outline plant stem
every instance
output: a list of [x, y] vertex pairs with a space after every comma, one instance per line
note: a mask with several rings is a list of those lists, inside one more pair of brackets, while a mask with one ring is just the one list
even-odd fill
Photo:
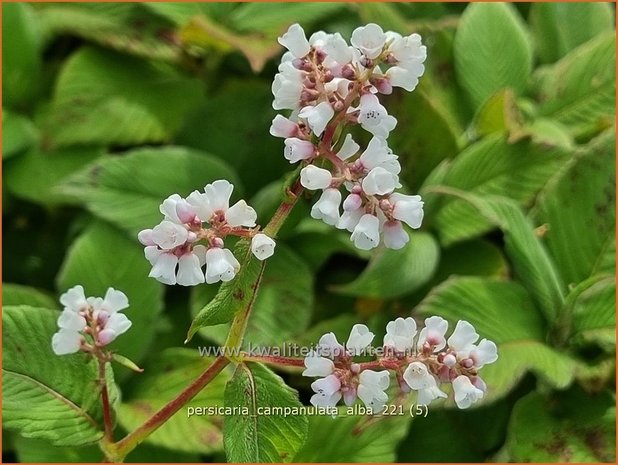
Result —
[[304, 359], [298, 358], [294, 358], [278, 356], [262, 356], [246, 354], [242, 354], [242, 361], [250, 361], [259, 362], [277, 365], [283, 366], [304, 367]]
[[113, 442], [113, 423], [106, 378], [106, 360], [99, 358], [98, 363], [99, 372], [98, 372], [101, 391], [101, 397], [103, 414], [104, 428], [104, 437], [106, 441]]
[[143, 424], [120, 441], [115, 444], [109, 445], [114, 459], [121, 460], [146, 438], [183, 407], [189, 401], [194, 397], [229, 364], [229, 360], [223, 357], [218, 357], [207, 370], [188, 386], [175, 398], [165, 405]]
[[270, 237], [275, 237], [282, 226], [301, 195], [304, 189], [300, 183], [300, 179], [297, 179], [289, 190], [288, 193], [288, 197], [281, 203], [264, 229], [264, 233]]

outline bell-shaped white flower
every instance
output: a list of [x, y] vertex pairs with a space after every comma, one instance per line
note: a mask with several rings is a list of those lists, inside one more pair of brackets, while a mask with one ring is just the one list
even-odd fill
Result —
[[398, 176], [381, 167], [376, 167], [371, 170], [364, 178], [362, 182], [362, 190], [368, 195], [384, 195], [392, 193], [394, 189], [401, 186]]
[[352, 61], [353, 55], [350, 47], [340, 33], [335, 33], [328, 36], [323, 47], [324, 52], [339, 64], [346, 64]]
[[62, 328], [52, 336], [52, 350], [57, 355], [63, 355], [75, 353], [79, 351], [81, 346], [82, 336], [79, 332], [72, 330]]
[[247, 227], [256, 227], [257, 214], [255, 210], [247, 204], [245, 200], [240, 200], [226, 210], [225, 215], [226, 222], [233, 227], [238, 227], [242, 226]]
[[318, 342], [317, 351], [320, 356], [327, 357], [333, 359], [340, 356], [346, 354], [345, 348], [338, 341], [334, 333], [330, 332], [325, 334], [320, 338]]
[[389, 385], [390, 380], [389, 373], [386, 369], [378, 372], [370, 370], [363, 370], [359, 375], [359, 384], [357, 388], [357, 394], [367, 407], [371, 408], [373, 413], [377, 413], [381, 412], [385, 404], [388, 400], [388, 396], [385, 392]]
[[301, 170], [300, 175], [300, 181], [302, 186], [310, 190], [325, 189], [329, 187], [332, 181], [332, 175], [330, 171], [313, 165], [308, 165]]
[[197, 212], [196, 208], [177, 194], [173, 194], [166, 198], [160, 206], [160, 211], [164, 216], [165, 220], [181, 225], [192, 222], [196, 218]]
[[304, 88], [302, 81], [302, 77], [298, 71], [293, 69], [291, 64], [284, 70], [288, 72], [281, 72], [275, 75], [271, 89], [274, 97], [272, 107], [276, 110], [285, 110], [283, 109], [296, 110], [299, 106], [302, 92]]
[[417, 345], [417, 349], [421, 350], [424, 344], [427, 343], [432, 347], [434, 351], [438, 351], [446, 346], [446, 342], [445, 335], [448, 328], [448, 322], [443, 318], [436, 316], [432, 316], [424, 320], [425, 325], [420, 332]]
[[311, 387], [316, 394], [313, 395], [310, 400], [311, 404], [317, 407], [327, 408], [328, 407], [334, 407], [342, 397], [341, 390], [341, 383], [338, 377], [333, 374], [330, 375], [312, 382]]
[[352, 232], [351, 239], [356, 247], [362, 250], [369, 250], [378, 246], [380, 239], [380, 224], [379, 220], [376, 216], [369, 214], [364, 214], [360, 219], [358, 223]]
[[362, 207], [355, 210], [345, 210], [336, 224], [337, 229], [345, 229], [349, 231], [349, 232], [353, 232], [360, 220], [364, 214], [364, 210]]
[[397, 121], [392, 115], [388, 115], [386, 108], [379, 103], [378, 97], [373, 94], [364, 94], [360, 99], [358, 122], [360, 123], [362, 128], [366, 130], [375, 136], [387, 138], [390, 132], [395, 128]]
[[304, 107], [299, 113], [299, 117], [307, 120], [308, 125], [316, 136], [320, 137], [327, 125], [334, 115], [334, 111], [329, 102], [322, 102], [317, 105]]
[[385, 139], [381, 137], [374, 136], [370, 141], [365, 151], [361, 155], [359, 159], [365, 169], [371, 170], [377, 167], [380, 167], [394, 174], [399, 174], [401, 170], [401, 166], [398, 160], [398, 156], [392, 153], [391, 149], [389, 148]]
[[413, 229], [417, 229], [421, 226], [424, 214], [423, 208], [424, 203], [419, 195], [407, 195], [396, 193], [389, 196], [389, 201], [393, 206], [392, 213], [393, 217], [404, 222]]
[[61, 313], [57, 320], [57, 324], [59, 328], [73, 331], [83, 331], [87, 325], [86, 320], [80, 313], [74, 311], [66, 307]]
[[206, 271], [205, 275], [206, 283], [211, 284], [221, 281], [226, 282], [232, 280], [240, 268], [240, 264], [229, 249], [218, 248], [216, 247], [207, 250], [206, 255]]
[[473, 385], [468, 377], [461, 374], [452, 381], [454, 396], [454, 400], [459, 409], [466, 409], [483, 398], [484, 392]]
[[354, 30], [351, 37], [351, 44], [365, 55], [368, 59], [376, 59], [381, 53], [386, 41], [386, 36], [382, 29], [378, 24], [370, 23], [365, 26], [359, 27]]
[[229, 201], [234, 187], [228, 180], [217, 180], [205, 186], [204, 191], [210, 205], [214, 212], [220, 211], [225, 212], [229, 207]]
[[129, 307], [129, 303], [128, 298], [124, 292], [115, 289], [110, 287], [107, 290], [102, 303], [101, 308], [111, 314], [121, 311]]
[[283, 36], [278, 38], [278, 42], [292, 53], [295, 58], [303, 58], [310, 52], [310, 46], [303, 29], [298, 23], [291, 25]]
[[276, 137], [287, 138], [293, 137], [297, 134], [298, 130], [298, 124], [281, 115], [277, 114], [273, 120], [269, 130], [270, 134]]
[[384, 346], [392, 347], [397, 352], [406, 352], [413, 348], [413, 341], [417, 332], [416, 323], [412, 317], [402, 318], [400, 317], [395, 320], [388, 322], [386, 328], [386, 334], [384, 337]]
[[429, 372], [427, 367], [424, 363], [417, 361], [414, 362], [410, 363], [404, 372], [403, 377], [405, 381], [412, 390], [417, 390], [426, 389], [436, 385], [435, 377]]
[[416, 62], [423, 63], [427, 56], [427, 51], [426, 46], [422, 45], [422, 39], [420, 35], [416, 33], [403, 37], [401, 36], [395, 37], [390, 46], [389, 45], [389, 50], [397, 61], [405, 63]]
[[344, 211], [351, 211], [358, 210], [362, 205], [362, 197], [358, 194], [352, 193], [343, 201], [343, 207]]
[[327, 358], [318, 355], [317, 351], [311, 351], [308, 356], [304, 360], [304, 364], [306, 368], [302, 374], [303, 376], [314, 377], [325, 377], [333, 374], [335, 367], [333, 361]]
[[61, 295], [60, 299], [60, 303], [67, 309], [71, 310], [75, 312], [79, 312], [84, 310], [88, 308], [88, 303], [84, 293], [84, 288], [80, 285], [76, 285], [65, 292]]
[[367, 348], [374, 338], [374, 334], [370, 331], [366, 325], [360, 324], [355, 324], [352, 328], [348, 339], [345, 346], [347, 350], [350, 355], [359, 355]]
[[132, 323], [124, 313], [115, 313], [109, 317], [106, 322], [103, 329], [97, 334], [97, 342], [101, 345], [106, 345], [112, 342], [118, 336], [126, 332], [132, 325]]
[[188, 235], [188, 231], [186, 227], [180, 224], [168, 220], [164, 220], [152, 229], [152, 239], [156, 245], [165, 250], [171, 250], [182, 245], [187, 241]]
[[320, 198], [313, 206], [311, 210], [311, 216], [316, 219], [320, 219], [330, 225], [335, 225], [339, 219], [340, 215], [339, 208], [342, 200], [342, 196], [339, 190], [334, 188], [329, 188], [324, 190]]
[[337, 157], [344, 161], [356, 154], [359, 151], [360, 147], [352, 138], [351, 134], [347, 134], [341, 147], [337, 153]]
[[474, 343], [478, 340], [479, 336], [474, 327], [468, 322], [464, 320], [459, 320], [451, 336], [449, 337], [447, 342], [449, 347], [455, 352], [462, 356], [466, 357], [474, 347]]
[[205, 259], [206, 251], [204, 246], [199, 245], [194, 248], [193, 253], [190, 252], [183, 255], [178, 259], [178, 269], [176, 279], [178, 285], [187, 286], [194, 286], [205, 282], [205, 277], [201, 267], [205, 265]]
[[265, 260], [273, 255], [276, 244], [274, 240], [265, 234], [259, 233], [252, 237], [251, 248], [252, 252], [257, 259], [261, 260]]
[[149, 277], [153, 277], [164, 284], [171, 285], [176, 284], [176, 268], [178, 264], [178, 257], [173, 253], [164, 251], [155, 246], [147, 246], [144, 251], [146, 259], [150, 262], [153, 267], [149, 273]]
[[385, 73], [388, 81], [392, 87], [399, 87], [404, 89], [409, 92], [413, 91], [419, 83], [419, 79], [424, 72], [424, 66], [421, 64], [416, 64], [409, 67], [397, 66], [392, 67]]
[[409, 241], [409, 235], [404, 229], [400, 221], [387, 221], [383, 226], [383, 240], [386, 247], [391, 249], [398, 250], [404, 247]]
[[478, 345], [472, 348], [468, 356], [474, 361], [474, 366], [481, 369], [484, 365], [494, 363], [498, 358], [497, 348], [496, 344], [492, 341], [486, 339], [482, 339]]
[[312, 158], [315, 154], [315, 146], [310, 142], [293, 137], [285, 139], [284, 157], [291, 163], [296, 163], [302, 160], [306, 160]]
[[447, 394], [440, 389], [434, 378], [433, 385], [427, 388], [423, 389], [417, 391], [417, 405], [424, 405], [428, 406], [434, 400], [438, 398], [448, 398]]

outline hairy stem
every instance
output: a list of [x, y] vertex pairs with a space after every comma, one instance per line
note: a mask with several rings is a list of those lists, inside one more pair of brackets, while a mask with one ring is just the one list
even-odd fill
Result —
[[251, 361], [264, 363], [277, 365], [281, 366], [304, 367], [304, 359], [300, 358], [294, 358], [278, 356], [262, 356], [246, 354], [242, 354], [242, 361]]
[[104, 437], [106, 441], [113, 442], [113, 423], [106, 378], [106, 360], [102, 359], [98, 359], [98, 369], [99, 381], [101, 392], [101, 397], [103, 414], [104, 428]]
[[284, 223], [293, 208], [302, 194], [304, 189], [300, 183], [300, 179], [297, 179], [287, 193], [287, 198], [281, 203], [264, 229], [264, 233], [270, 237], [275, 237]]

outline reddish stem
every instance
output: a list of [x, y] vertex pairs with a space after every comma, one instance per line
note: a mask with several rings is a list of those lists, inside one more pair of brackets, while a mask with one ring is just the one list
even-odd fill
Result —
[[102, 359], [98, 359], [99, 369], [99, 382], [101, 389], [101, 397], [103, 414], [104, 428], [104, 436], [107, 441], [112, 442], [113, 440], [113, 423], [106, 378], [106, 361]]
[[250, 361], [259, 362], [278, 365], [284, 366], [305, 367], [304, 363], [304, 359], [284, 357], [280, 356], [262, 356], [246, 354], [242, 356], [243, 361]]

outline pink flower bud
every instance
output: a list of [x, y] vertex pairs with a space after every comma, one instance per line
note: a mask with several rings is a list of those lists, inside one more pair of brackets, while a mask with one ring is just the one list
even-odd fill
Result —
[[460, 363], [466, 368], [470, 368], [474, 366], [474, 362], [472, 359], [468, 358], [466, 359], [465, 359]]
[[352, 211], [356, 210], [361, 207], [362, 203], [362, 199], [360, 195], [356, 194], [351, 194], [344, 200], [343, 205], [343, 209], [346, 211]]
[[353, 80], [355, 77], [355, 72], [353, 67], [349, 64], [346, 65], [341, 68], [341, 77], [346, 78], [344, 79]]
[[386, 95], [390, 95], [392, 92], [392, 86], [389, 80], [384, 78], [378, 78], [373, 80], [372, 79], [372, 84], [375, 86], [379, 93]]
[[446, 354], [448, 355], [444, 356], [443, 362], [447, 367], [452, 368], [457, 362], [457, 361], [455, 356], [451, 354]]
[[105, 329], [98, 333], [97, 342], [98, 344], [103, 346], [108, 344], [112, 342], [116, 337], [116, 333], [114, 330], [110, 329]]
[[147, 229], [140, 231], [138, 234], [138, 240], [145, 246], [154, 246], [155, 244], [152, 237], [152, 229]]

